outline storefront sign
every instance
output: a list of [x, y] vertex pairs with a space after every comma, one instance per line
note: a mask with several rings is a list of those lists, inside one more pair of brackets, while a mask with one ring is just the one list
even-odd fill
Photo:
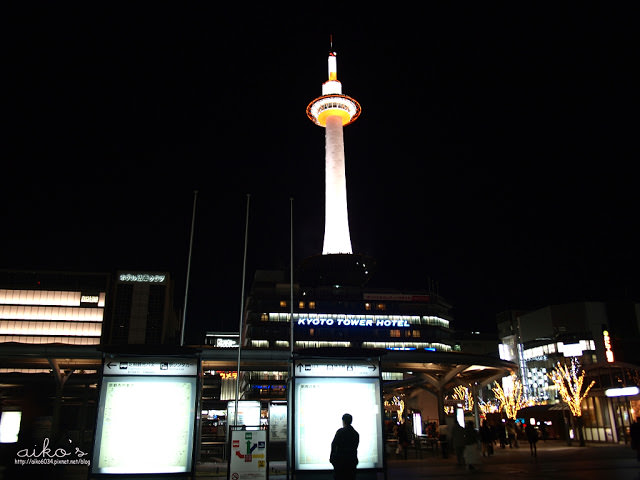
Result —
[[122, 282], [145, 283], [164, 283], [167, 275], [159, 274], [137, 273], [120, 273], [119, 276], [119, 281]]
[[611, 340], [609, 334], [610, 333], [606, 330], [603, 331], [603, 335], [605, 350], [605, 354], [607, 362], [612, 363], [614, 362], [614, 357], [611, 344]]

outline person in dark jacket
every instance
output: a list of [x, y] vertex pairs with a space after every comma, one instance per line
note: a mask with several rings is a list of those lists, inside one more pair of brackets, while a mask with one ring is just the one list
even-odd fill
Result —
[[359, 443], [359, 434], [352, 426], [352, 415], [345, 413], [342, 417], [343, 427], [338, 429], [331, 444], [330, 462], [334, 468], [334, 478], [337, 480], [354, 480], [356, 475], [356, 470], [358, 462], [357, 455], [357, 450]]
[[525, 434], [530, 446], [531, 456], [537, 457], [537, 451], [536, 444], [538, 440], [538, 435], [537, 431], [535, 427], [531, 422], [525, 428]]
[[637, 460], [640, 461], [640, 417], [638, 417], [634, 423], [630, 425], [631, 448], [635, 450], [637, 454]]

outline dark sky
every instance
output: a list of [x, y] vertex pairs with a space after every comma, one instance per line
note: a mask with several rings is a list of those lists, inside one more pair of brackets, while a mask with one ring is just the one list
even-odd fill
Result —
[[421, 11], [397, 9], [341, 10], [258, 7], [220, 8], [217, 2], [195, 5], [119, 2], [61, 4], [21, 2], [5, 10], [4, 135], [0, 198], [0, 267], [100, 271], [123, 269], [170, 270], [177, 280], [176, 301], [183, 302], [194, 191], [198, 192], [189, 299], [187, 342], [200, 341], [204, 330], [237, 329], [241, 297], [245, 212], [250, 193], [247, 288], [256, 268], [289, 267], [289, 198], [294, 197], [294, 261], [322, 252], [324, 206], [324, 131], [307, 120], [304, 110], [326, 81], [330, 34], [344, 91], [363, 105], [361, 119], [345, 129], [350, 222], [354, 251], [375, 257], [379, 264], [378, 284], [425, 289], [430, 278], [454, 308], [454, 328], [494, 329], [495, 313], [506, 308], [535, 308], [551, 303], [579, 300], [640, 299], [636, 109], [632, 103], [637, 85], [634, 17], [620, 5], [511, 5], [496, 3], [421, 6]]

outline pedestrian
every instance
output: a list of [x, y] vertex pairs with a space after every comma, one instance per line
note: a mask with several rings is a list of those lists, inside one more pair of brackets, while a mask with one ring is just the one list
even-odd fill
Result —
[[398, 446], [399, 450], [397, 452], [401, 454], [405, 460], [407, 456], [408, 449], [410, 442], [410, 437], [409, 430], [407, 426], [407, 421], [399, 424], [398, 427]]
[[447, 417], [445, 423], [439, 424], [438, 431], [438, 439], [440, 446], [443, 460], [448, 458], [449, 440], [449, 434], [450, 428], [452, 424], [453, 418], [451, 417]]
[[334, 476], [335, 480], [354, 480], [356, 475], [356, 470], [358, 462], [357, 454], [357, 450], [359, 443], [359, 433], [352, 427], [353, 416], [346, 412], [342, 417], [343, 427], [337, 430], [331, 445], [330, 462], [334, 468]]
[[532, 423], [528, 423], [525, 428], [525, 434], [530, 446], [531, 456], [537, 457], [537, 451], [536, 444], [538, 440], [538, 435], [537, 431], [535, 427]]
[[478, 433], [475, 428], [473, 421], [467, 421], [464, 431], [464, 460], [469, 470], [475, 470], [480, 463], [481, 455], [480, 456], [479, 437]]
[[631, 424], [630, 429], [631, 444], [631, 448], [635, 450], [637, 454], [637, 460], [640, 461], [640, 417], [637, 417], [635, 422]]
[[519, 448], [517, 432], [516, 426], [513, 420], [509, 419], [506, 424], [507, 442], [511, 448], [516, 447], [514, 448]]
[[505, 447], [506, 449], [507, 441], [507, 437], [506, 426], [504, 422], [505, 421], [501, 422], [497, 428], [498, 430], [498, 436], [500, 444], [500, 448], [504, 449]]
[[457, 461], [457, 465], [464, 465], [464, 452], [465, 446], [464, 435], [465, 429], [454, 419], [451, 430], [451, 444], [456, 456]]
[[487, 422], [487, 420], [483, 420], [481, 427], [479, 432], [482, 450], [482, 456], [489, 456], [493, 453], [492, 449], [493, 445], [493, 439], [492, 432]]
[[541, 422], [540, 427], [541, 435], [544, 443], [548, 438], [548, 433], [546, 425], [543, 420], [543, 422]]

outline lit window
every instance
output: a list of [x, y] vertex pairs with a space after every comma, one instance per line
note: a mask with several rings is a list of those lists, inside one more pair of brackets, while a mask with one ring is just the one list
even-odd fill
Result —
[[314, 301], [310, 301], [308, 305], [309, 309], [315, 309], [316, 305]]
[[412, 336], [416, 338], [420, 337], [420, 330], [413, 330], [412, 332]]
[[315, 329], [314, 328], [310, 328], [309, 331], [309, 335], [312, 336], [314, 335], [315, 331]]
[[300, 301], [299, 303], [299, 307], [300, 309], [304, 309], [305, 307], [305, 303], [304, 301]]
[[386, 305], [382, 303], [380, 303], [376, 305], [376, 309], [379, 310], [386, 310]]
[[365, 303], [365, 310], [370, 311], [371, 309], [371, 304], [369, 303]]
[[392, 329], [394, 330], [390, 330], [390, 337], [400, 337], [401, 335], [401, 334], [400, 330], [396, 329]]
[[261, 321], [265, 322], [268, 321], [269, 321], [269, 317], [268, 313], [262, 313], [261, 316]]
[[287, 302], [285, 300], [281, 300], [280, 303], [280, 307], [285, 307], [287, 306]]

